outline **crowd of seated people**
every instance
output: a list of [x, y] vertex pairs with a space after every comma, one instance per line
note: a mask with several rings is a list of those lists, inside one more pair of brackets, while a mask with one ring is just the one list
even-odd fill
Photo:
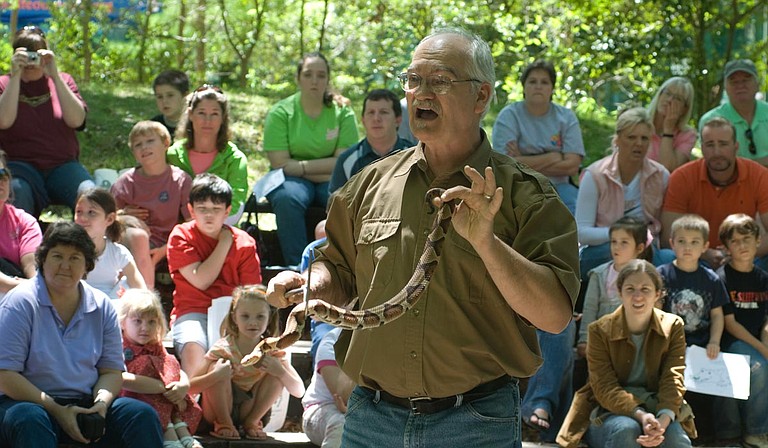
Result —
[[[305, 394], [302, 379], [278, 351], [256, 369], [239, 364], [262, 338], [276, 333], [275, 314], [265, 300], [254, 238], [237, 228], [249, 190], [246, 157], [231, 141], [229, 100], [219, 87], [205, 84], [189, 94], [189, 79], [180, 71], [165, 71], [152, 83], [160, 115], [135, 125], [128, 140], [137, 163], [108, 190], [93, 188], [90, 176], [79, 163], [75, 131], [84, 128], [87, 107], [71, 77], [59, 72], [42, 30], [28, 26], [16, 33], [10, 74], [0, 77], [0, 148], [0, 191], [0, 321], [0, 329], [9, 339], [28, 338], [10, 349], [0, 368], [0, 410], [5, 416], [2, 425], [33, 421], [11, 437], [0, 430], [1, 443], [11, 443], [47, 428], [55, 441], [109, 440], [120, 446], [154, 446], [159, 437], [167, 447], [201, 447], [193, 435], [201, 417], [211, 424], [210, 436], [223, 439], [265, 439], [264, 418], [284, 387], [297, 397]], [[493, 148], [547, 176], [578, 225], [585, 316], [558, 334], [537, 331], [544, 364], [529, 382], [522, 406], [522, 420], [539, 433], [540, 440], [573, 447], [583, 440], [591, 446], [689, 446], [702, 438], [739, 439], [748, 447], [768, 447], [767, 387], [768, 317], [768, 238], [761, 238], [768, 226], [768, 107], [755, 99], [759, 76], [751, 60], [734, 60], [725, 65], [724, 84], [730, 100], [699, 119], [699, 132], [689, 125], [695, 93], [688, 79], [673, 76], [660, 86], [649, 106], [620, 112], [608, 155], [578, 173], [586, 150], [575, 113], [552, 102], [557, 76], [553, 64], [538, 59], [521, 73], [524, 100], [504, 107], [493, 126]], [[357, 118], [346, 100], [330, 93], [330, 66], [323, 54], [311, 53], [300, 59], [295, 77], [300, 91], [274, 105], [265, 121], [265, 148], [272, 168], [282, 170], [286, 180], [267, 196], [277, 216], [279, 236], [286, 264], [299, 265], [301, 250], [307, 247], [302, 216], [309, 205], [327, 206], [332, 192], [371, 162], [414, 145], [397, 134], [404, 116], [398, 96], [389, 90], [372, 91], [363, 102], [361, 120], [367, 136], [358, 142]], [[322, 345], [303, 419], [313, 442], [337, 447], [351, 382], [334, 362], [333, 342], [339, 334], [326, 335], [327, 327], [312, 338]], [[700, 345], [712, 360], [722, 351], [750, 355], [751, 394], [748, 400], [716, 399], [685, 391], [681, 378], [686, 346]], [[86, 360], [72, 348], [63, 349], [77, 366], [58, 376], [45, 365], [45, 349], [33, 363], [19, 363], [41, 344], [59, 344], [84, 318], [90, 335], [102, 342], [103, 353]], [[160, 344], [167, 324], [152, 291], [156, 266], [165, 258], [175, 286], [171, 322], [174, 356]], [[44, 238], [34, 217], [50, 202], [72, 206], [76, 225], [53, 225]], [[221, 341], [208, 340], [207, 308], [220, 296], [234, 296]], [[131, 428], [117, 417], [126, 411], [143, 417], [143, 445], [114, 441]], [[14, 317], [39, 313], [40, 307], [51, 307], [58, 336]], [[24, 142], [26, 150], [19, 150], [20, 137], [29, 126], [55, 129], [57, 138]], [[588, 383], [573, 395], [573, 356], [587, 359]], [[98, 434], [87, 433], [78, 414], [99, 415], [105, 423]], [[134, 372], [139, 354], [164, 367], [150, 374]], [[124, 302], [143, 300], [144, 308], [120, 311]], [[689, 161], [698, 137], [704, 158]], [[715, 418], [714, 405], [719, 407], [717, 431], [701, 425]], [[124, 365], [119, 362], [117, 341], [123, 343]], [[98, 309], [99, 328], [87, 314]], [[203, 395], [201, 408], [191, 397]]]

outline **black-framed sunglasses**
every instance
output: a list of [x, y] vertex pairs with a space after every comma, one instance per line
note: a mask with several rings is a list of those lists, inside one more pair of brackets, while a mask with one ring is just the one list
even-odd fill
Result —
[[224, 93], [222, 89], [218, 86], [211, 84], [203, 84], [194, 91], [197, 92], [201, 92], [207, 90], [213, 90], [218, 93]]
[[753, 133], [751, 128], [749, 128], [745, 131], [745, 135], [749, 142], [748, 151], [753, 155], [757, 154], [756, 153], [756, 146], [753, 137]]
[[45, 33], [40, 27], [33, 25], [28, 25], [23, 27], [16, 31], [15, 36], [19, 35], [23, 32], [27, 32], [36, 34], [42, 37], [42, 38], [46, 38]]

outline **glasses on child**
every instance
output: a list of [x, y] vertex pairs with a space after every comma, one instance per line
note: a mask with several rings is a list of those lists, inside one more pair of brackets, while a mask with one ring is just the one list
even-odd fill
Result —
[[750, 127], [745, 131], [745, 135], [749, 142], [749, 144], [748, 149], [751, 154], [755, 155], [756, 153], [756, 146], [753, 137], [753, 133]]

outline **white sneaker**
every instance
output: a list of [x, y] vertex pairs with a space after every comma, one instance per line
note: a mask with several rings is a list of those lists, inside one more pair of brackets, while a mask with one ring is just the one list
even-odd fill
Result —
[[768, 434], [762, 434], [758, 435], [746, 435], [744, 438], [744, 442], [743, 444], [745, 448], [768, 448]]

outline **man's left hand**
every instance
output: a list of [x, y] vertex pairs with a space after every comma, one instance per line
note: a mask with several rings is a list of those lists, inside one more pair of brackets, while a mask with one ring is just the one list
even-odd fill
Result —
[[457, 233], [476, 247], [480, 244], [487, 244], [493, 238], [493, 223], [495, 215], [500, 209], [503, 198], [503, 192], [501, 188], [496, 186], [495, 176], [491, 167], [485, 167], [485, 177], [471, 166], [465, 166], [463, 170], [472, 183], [470, 188], [459, 186], [447, 189], [439, 199], [440, 204], [456, 199], [460, 201], [454, 213], [452, 224]]

